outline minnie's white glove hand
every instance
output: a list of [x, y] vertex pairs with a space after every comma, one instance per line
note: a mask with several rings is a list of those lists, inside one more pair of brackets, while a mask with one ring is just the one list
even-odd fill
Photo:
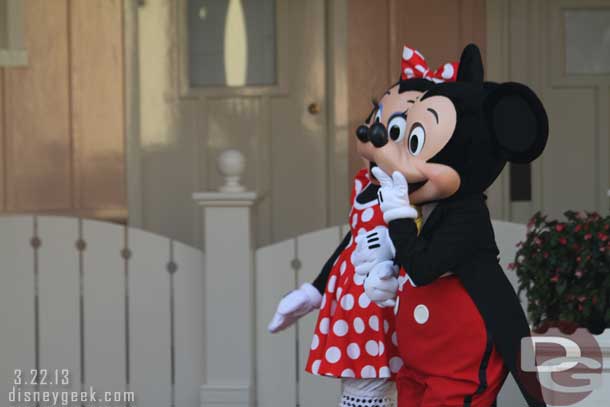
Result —
[[374, 266], [380, 262], [393, 259], [395, 254], [394, 246], [390, 238], [387, 226], [378, 226], [369, 231], [364, 231], [357, 236], [355, 240], [357, 246], [351, 256], [351, 261], [355, 268], [355, 273], [365, 276], [369, 273]]
[[404, 176], [399, 171], [394, 171], [391, 177], [378, 167], [374, 167], [372, 170], [373, 175], [377, 178], [381, 185], [378, 191], [378, 195], [381, 209], [384, 215], [385, 222], [389, 224], [390, 221], [402, 218], [409, 218], [413, 219], [417, 218], [417, 212], [414, 208], [410, 206], [408, 192], [408, 184]]
[[297, 321], [301, 317], [315, 309], [320, 307], [322, 297], [317, 289], [312, 285], [308, 283], [304, 283], [300, 288], [292, 291], [282, 298], [278, 305], [276, 312], [268, 326], [268, 332], [275, 333], [285, 329]]
[[397, 278], [398, 272], [398, 268], [391, 260], [378, 263], [370, 272], [364, 283], [364, 289], [367, 296], [379, 306], [382, 307], [394, 307], [399, 284]]

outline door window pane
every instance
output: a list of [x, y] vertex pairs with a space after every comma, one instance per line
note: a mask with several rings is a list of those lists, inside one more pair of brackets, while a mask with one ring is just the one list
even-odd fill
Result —
[[610, 74], [610, 9], [583, 9], [581, 10], [568, 10], [564, 11], [566, 49], [566, 73], [571, 74]]
[[188, 0], [188, 29], [190, 85], [194, 87], [213, 86], [269, 85], [276, 83], [276, 63], [275, 0]]

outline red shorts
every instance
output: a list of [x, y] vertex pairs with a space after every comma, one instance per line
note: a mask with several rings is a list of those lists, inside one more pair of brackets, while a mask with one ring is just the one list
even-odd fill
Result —
[[450, 276], [439, 279], [428, 286], [414, 287], [409, 280], [401, 284], [396, 322], [398, 345], [404, 364], [397, 375], [398, 407], [437, 407], [459, 406], [488, 407], [493, 405], [507, 374], [503, 362], [494, 345], [477, 308], [457, 277]]

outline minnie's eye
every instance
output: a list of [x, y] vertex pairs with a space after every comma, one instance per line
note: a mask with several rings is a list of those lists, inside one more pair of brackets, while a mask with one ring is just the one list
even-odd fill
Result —
[[409, 146], [409, 150], [412, 155], [416, 156], [420, 153], [423, 148], [425, 141], [425, 131], [421, 124], [417, 123], [412, 127], [409, 137], [408, 142]]
[[396, 142], [401, 142], [404, 138], [406, 130], [406, 118], [402, 115], [391, 118], [388, 124], [388, 133], [391, 139]]
[[381, 120], [382, 110], [382, 109], [383, 108], [379, 107], [376, 112], [374, 118], [374, 122], [377, 122]]

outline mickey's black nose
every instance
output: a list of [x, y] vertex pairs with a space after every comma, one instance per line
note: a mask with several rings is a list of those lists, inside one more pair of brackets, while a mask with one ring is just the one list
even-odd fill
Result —
[[356, 135], [359, 140], [363, 143], [369, 142], [368, 137], [368, 127], [364, 125], [360, 125], [356, 130]]
[[368, 130], [368, 138], [376, 148], [380, 148], [387, 144], [388, 140], [387, 129], [383, 124], [379, 122], [375, 122]]

